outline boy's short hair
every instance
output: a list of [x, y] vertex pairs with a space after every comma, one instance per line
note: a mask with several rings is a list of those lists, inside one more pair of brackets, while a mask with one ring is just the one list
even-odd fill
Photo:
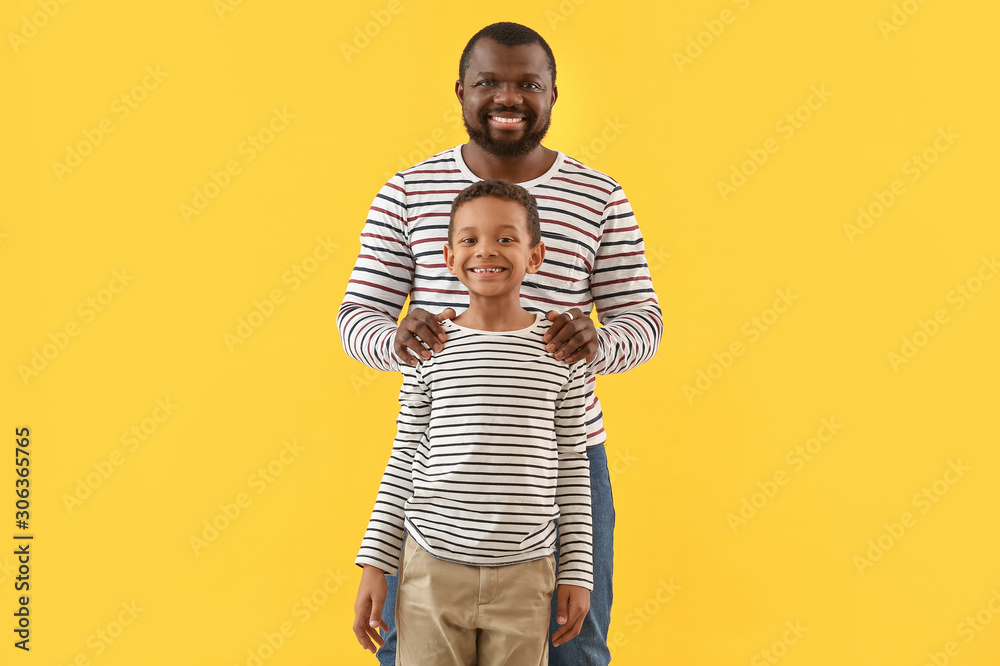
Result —
[[516, 203], [520, 205], [526, 212], [527, 229], [532, 247], [541, 241], [540, 222], [536, 200], [525, 188], [507, 181], [492, 179], [479, 181], [467, 187], [458, 194], [453, 202], [449, 219], [448, 234], [448, 244], [451, 244], [455, 215], [463, 205], [473, 200], [485, 197], [491, 197]]

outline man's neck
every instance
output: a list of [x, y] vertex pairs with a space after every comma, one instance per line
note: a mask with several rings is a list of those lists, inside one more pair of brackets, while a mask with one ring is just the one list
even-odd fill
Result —
[[483, 179], [497, 179], [515, 183], [523, 183], [539, 177], [546, 173], [553, 165], [557, 157], [557, 152], [540, 145], [526, 155], [517, 158], [503, 159], [489, 153], [473, 142], [469, 141], [461, 147], [462, 158], [470, 170], [477, 176]]

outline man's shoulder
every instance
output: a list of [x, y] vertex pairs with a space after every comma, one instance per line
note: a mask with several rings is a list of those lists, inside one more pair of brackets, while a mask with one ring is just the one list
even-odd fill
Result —
[[425, 178], [442, 178], [457, 177], [462, 174], [455, 156], [455, 151], [461, 146], [449, 148], [433, 155], [411, 166], [396, 173], [394, 179], [407, 180], [420, 177]]
[[595, 185], [601, 185], [609, 191], [622, 188], [618, 181], [608, 174], [590, 166], [579, 160], [563, 152], [563, 162], [561, 171], [570, 176], [578, 176]]

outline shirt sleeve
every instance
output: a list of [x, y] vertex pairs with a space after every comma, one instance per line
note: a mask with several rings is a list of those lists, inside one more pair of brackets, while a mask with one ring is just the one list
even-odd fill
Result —
[[390, 457], [381, 481], [374, 508], [355, 563], [359, 566], [370, 564], [391, 574], [398, 570], [400, 555], [404, 534], [404, 506], [412, 494], [412, 469], [415, 452], [425, 436], [430, 414], [430, 393], [421, 375], [421, 367], [413, 368], [404, 364], [401, 369], [404, 379], [399, 395], [400, 411], [397, 420], [397, 432]]
[[602, 234], [591, 278], [591, 290], [601, 327], [597, 328], [599, 347], [598, 352], [590, 368], [594, 374], [612, 374], [627, 371], [652, 358], [657, 350], [663, 327], [662, 315], [645, 257], [643, 239], [629, 202], [620, 185], [615, 187], [606, 205], [602, 222]]
[[555, 414], [555, 427], [559, 465], [556, 498], [559, 514], [559, 563], [556, 584], [573, 584], [593, 590], [592, 521], [590, 471], [589, 459], [586, 452], [586, 424], [585, 419], [587, 366], [585, 360], [577, 363], [571, 368], [569, 379], [557, 398]]
[[393, 344], [399, 316], [412, 287], [415, 262], [408, 241], [405, 181], [401, 174], [396, 174], [387, 182], [374, 199], [360, 237], [361, 248], [349, 280], [344, 300], [338, 312], [337, 323], [343, 346], [349, 356], [377, 370], [398, 371], [401, 364], [394, 353]]

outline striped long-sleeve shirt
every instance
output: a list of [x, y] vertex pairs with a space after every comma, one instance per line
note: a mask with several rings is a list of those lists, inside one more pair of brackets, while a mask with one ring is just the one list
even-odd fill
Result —
[[[521, 291], [521, 306], [533, 312], [565, 311], [576, 306], [588, 315], [595, 306], [601, 326], [598, 331], [599, 350], [589, 372], [604, 375], [626, 371], [653, 357], [662, 334], [662, 317], [645, 259], [643, 239], [628, 200], [619, 184], [608, 176], [559, 153], [553, 165], [544, 175], [522, 184], [537, 200], [547, 257], [539, 273], [525, 276]], [[375, 198], [361, 235], [361, 248], [337, 319], [344, 350], [357, 360], [377, 370], [399, 370], [401, 365], [392, 349], [400, 312], [408, 296], [412, 305], [436, 313], [450, 307], [460, 312], [468, 307], [468, 291], [446, 268], [442, 255], [452, 200], [463, 188], [480, 179], [465, 165], [458, 145], [392, 177]], [[600, 403], [594, 394], [595, 378], [588, 377], [587, 429], [589, 446], [601, 444], [606, 440]]]
[[586, 454], [586, 362], [567, 365], [546, 352], [541, 338], [552, 323], [537, 313], [535, 323], [519, 331], [491, 332], [473, 330], [446, 321], [449, 340], [443, 351], [414, 368], [404, 366], [397, 434], [356, 564], [370, 564], [388, 572], [397, 571], [404, 529], [428, 552], [441, 559], [482, 566], [511, 564], [549, 556], [555, 549], [557, 519], [560, 543], [557, 583], [593, 588], [589, 460]]

